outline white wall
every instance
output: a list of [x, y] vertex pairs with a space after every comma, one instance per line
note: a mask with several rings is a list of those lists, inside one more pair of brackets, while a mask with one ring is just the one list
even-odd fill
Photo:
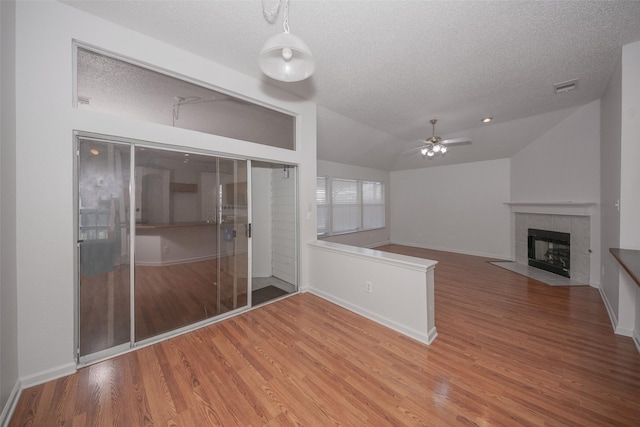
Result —
[[391, 172], [391, 242], [398, 244], [504, 259], [510, 259], [510, 210], [504, 203], [510, 200], [510, 159], [495, 160], [420, 169]]
[[385, 213], [386, 227], [381, 229], [344, 234], [323, 238], [323, 240], [349, 245], [364, 247], [373, 247], [388, 243], [390, 240], [390, 214], [391, 210], [390, 203], [390, 173], [387, 171], [320, 160], [318, 160], [318, 176], [327, 176], [339, 178], [364, 180], [384, 182], [385, 192], [386, 208]]
[[[616, 333], [627, 336], [632, 336], [640, 352], [640, 288], [614, 259], [609, 252], [609, 248], [616, 247], [640, 250], [640, 194], [637, 189], [640, 178], [640, 170], [637, 164], [640, 157], [640, 146], [638, 140], [640, 133], [640, 42], [637, 42], [623, 46], [620, 60], [615, 66], [602, 99], [601, 142], [602, 193], [601, 197], [602, 211], [602, 237], [601, 244], [603, 267], [601, 293]], [[619, 200], [619, 208], [615, 206]]]
[[4, 408], [0, 417], [1, 425], [8, 412], [8, 408], [14, 404], [17, 393], [17, 381], [19, 374], [18, 354], [17, 291], [17, 274], [15, 248], [16, 238], [16, 195], [15, 184], [16, 164], [15, 88], [15, 2], [3, 1], [0, 5], [0, 408]]
[[436, 261], [428, 260], [324, 241], [318, 241], [310, 244], [311, 252], [311, 292], [318, 295], [352, 311], [427, 344], [431, 343], [437, 336], [434, 306], [434, 269]]
[[[305, 215], [300, 222], [300, 238], [303, 243], [316, 240], [315, 211], [316, 143], [315, 104], [299, 99], [205, 59], [130, 30], [122, 28], [57, 2], [18, 2], [16, 26], [16, 91], [19, 95], [16, 100], [16, 178], [18, 191], [16, 199], [16, 246], [18, 289], [17, 301], [19, 377], [26, 386], [74, 371], [74, 252], [72, 207], [73, 203], [73, 154], [72, 134], [74, 129], [245, 157], [299, 165], [300, 181], [299, 212], [312, 211], [308, 221]], [[81, 41], [208, 84], [221, 86], [230, 91], [299, 116], [296, 128], [299, 149], [294, 151], [261, 145], [72, 108], [72, 42], [73, 38]], [[302, 251], [300, 260], [302, 288], [308, 279], [308, 251]]]
[[[511, 160], [511, 202], [588, 202], [599, 203], [600, 197], [600, 101], [594, 101], [582, 107], [513, 156]], [[591, 284], [600, 285], [600, 207], [596, 206], [591, 209]]]
[[618, 263], [609, 252], [609, 248], [620, 247], [620, 215], [615, 203], [620, 200], [621, 138], [622, 75], [622, 62], [620, 57], [615, 66], [601, 101], [601, 142], [600, 147], [601, 191], [600, 201], [601, 213], [601, 243], [600, 247], [602, 268], [600, 289], [614, 328], [618, 324], [619, 302], [619, 272]]
[[572, 201], [595, 202], [599, 200], [600, 177], [599, 172], [599, 142], [600, 138], [599, 101], [595, 101], [584, 106], [532, 142], [512, 157], [511, 178], [511, 201], [531, 202]]
[[[623, 46], [622, 52], [622, 89], [621, 112], [621, 140], [620, 201], [620, 244], [622, 248], [640, 250], [640, 168], [638, 164], [640, 156], [640, 41]], [[637, 318], [640, 314], [640, 308], [636, 304], [638, 287], [625, 272], [620, 273], [619, 321], [618, 328], [625, 330], [633, 331], [638, 323]], [[636, 329], [635, 336], [640, 338], [640, 330]]]

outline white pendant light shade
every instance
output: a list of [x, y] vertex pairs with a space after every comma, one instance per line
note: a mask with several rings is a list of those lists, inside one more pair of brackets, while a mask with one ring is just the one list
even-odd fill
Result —
[[260, 53], [259, 60], [259, 65], [263, 73], [272, 78], [280, 81], [289, 82], [295, 82], [303, 80], [309, 77], [313, 74], [315, 67], [315, 62], [309, 49], [305, 43], [298, 37], [288, 32], [284, 32], [270, 37], [265, 43]]

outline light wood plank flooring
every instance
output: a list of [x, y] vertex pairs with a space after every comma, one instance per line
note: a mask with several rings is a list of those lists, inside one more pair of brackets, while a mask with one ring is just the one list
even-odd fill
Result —
[[438, 260], [435, 291], [436, 323], [439, 335], [431, 346], [423, 345], [310, 294], [296, 295], [184, 335], [82, 369], [73, 375], [23, 391], [10, 426], [118, 426], [293, 425], [396, 426], [417, 425], [444, 426], [550, 425], [557, 426], [640, 426], [640, 357], [631, 339], [614, 335], [598, 290], [588, 287], [551, 287], [492, 265], [483, 258], [390, 245], [385, 250]]

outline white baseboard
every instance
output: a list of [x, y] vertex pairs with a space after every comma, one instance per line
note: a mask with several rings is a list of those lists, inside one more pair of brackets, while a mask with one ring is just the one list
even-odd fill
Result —
[[73, 374], [77, 371], [77, 367], [75, 363], [72, 362], [67, 364], [36, 373], [25, 377], [20, 378], [22, 388], [28, 388], [34, 386], [53, 380], [69, 375]]
[[305, 293], [310, 291], [310, 286], [306, 283], [302, 283], [302, 282], [298, 284], [298, 291], [301, 293]]
[[635, 331], [624, 328], [617, 326], [616, 327], [614, 330], [615, 334], [628, 337], [633, 337]]
[[22, 389], [21, 381], [18, 379], [15, 384], [4, 407], [0, 416], [0, 426], [4, 427], [8, 426], [15, 409], [20, 397]]
[[634, 337], [634, 331], [629, 329], [623, 328], [618, 325], [618, 319], [609, 300], [606, 294], [602, 288], [598, 288], [611, 322], [614, 333], [618, 335], [630, 337]]
[[366, 248], [373, 249], [377, 247], [391, 244], [391, 241], [387, 240], [387, 241], [377, 243], [373, 244], [372, 244], [365, 246]]
[[336, 297], [325, 292], [314, 288], [311, 288], [307, 291], [326, 300], [366, 318], [396, 331], [402, 334], [410, 337], [429, 346], [437, 336], [437, 331], [435, 327], [426, 333], [412, 329], [391, 320], [383, 316], [378, 315], [361, 307], [344, 300]]
[[599, 288], [599, 292], [600, 294], [611, 322], [613, 330], [615, 331], [618, 322], [617, 317], [606, 294], [602, 288]]
[[515, 261], [511, 257], [507, 255], [490, 253], [473, 251], [469, 251], [463, 250], [444, 247], [425, 245], [413, 242], [391, 241], [390, 244], [400, 245], [420, 248], [425, 249], [455, 253], [468, 255], [477, 256], [499, 260], [510, 261]]

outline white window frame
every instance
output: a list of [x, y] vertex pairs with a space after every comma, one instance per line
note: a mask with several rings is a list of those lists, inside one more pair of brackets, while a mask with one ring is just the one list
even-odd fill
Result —
[[[330, 181], [328, 177], [324, 176], [325, 177], [317, 177], [316, 186], [316, 194], [317, 220], [317, 236], [321, 237], [328, 236], [332, 228], [331, 223], [330, 187], [329, 189]], [[320, 203], [318, 196], [318, 186], [321, 180], [324, 182], [324, 203]], [[325, 224], [324, 230], [320, 231], [320, 224]]]

